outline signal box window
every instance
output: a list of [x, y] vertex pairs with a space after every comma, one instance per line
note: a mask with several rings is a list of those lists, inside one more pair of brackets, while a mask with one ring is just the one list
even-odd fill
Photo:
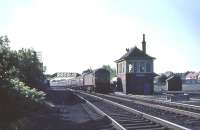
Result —
[[134, 62], [133, 65], [134, 69], [133, 67], [134, 72], [138, 72], [138, 66], [137, 62]]
[[145, 64], [146, 63], [142, 62], [140, 64], [140, 72], [145, 72]]
[[124, 67], [125, 67], [123, 62], [122, 65], [122, 73], [124, 73]]
[[151, 71], [151, 67], [150, 63], [146, 63], [146, 72], [150, 72]]
[[129, 72], [133, 72], [133, 68], [132, 64], [129, 64]]

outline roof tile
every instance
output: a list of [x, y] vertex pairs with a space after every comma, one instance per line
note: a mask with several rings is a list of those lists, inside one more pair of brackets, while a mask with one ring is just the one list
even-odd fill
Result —
[[135, 46], [136, 47], [132, 48], [125, 54], [119, 59], [114, 62], [117, 62], [128, 59], [137, 59], [135, 58], [142, 59], [155, 59], [155, 58], [148, 55], [141, 50], [139, 49]]

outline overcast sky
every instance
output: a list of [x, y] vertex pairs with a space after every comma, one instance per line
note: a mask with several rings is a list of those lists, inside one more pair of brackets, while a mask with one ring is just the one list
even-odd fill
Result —
[[124, 48], [130, 48], [136, 46], [141, 49], [142, 34], [146, 33], [147, 49], [147, 53], [156, 58], [154, 65], [155, 72], [159, 73], [164, 72], [169, 70], [177, 72], [183, 72], [189, 70], [200, 71], [200, 60], [199, 56], [200, 44], [200, 0], [112, 0], [0, 0], [0, 35], [8, 35], [11, 42], [10, 44], [13, 49], [26, 48], [33, 48], [42, 53], [43, 62], [47, 67], [47, 73], [62, 72], [81, 72], [89, 67], [94, 68], [100, 67], [104, 64], [109, 64], [114, 67], [116, 67], [114, 61], [121, 57], [126, 52]]

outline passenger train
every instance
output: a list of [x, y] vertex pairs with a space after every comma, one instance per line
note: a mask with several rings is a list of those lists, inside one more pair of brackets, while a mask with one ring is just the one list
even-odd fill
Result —
[[67, 88], [78, 89], [84, 90], [90, 92], [106, 93], [110, 92], [110, 72], [107, 70], [103, 68], [99, 68], [101, 69], [92, 70], [84, 73], [83, 74], [73, 78], [69, 79], [67, 79], [66, 86]]

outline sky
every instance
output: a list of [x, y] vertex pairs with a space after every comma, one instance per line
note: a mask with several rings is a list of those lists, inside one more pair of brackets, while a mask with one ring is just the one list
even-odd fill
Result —
[[157, 58], [154, 62], [154, 69], [156, 73], [171, 71], [175, 72], [196, 71], [200, 71], [199, 48], [200, 50], [200, 31], [199, 27], [200, 19], [200, 0], [113, 0], [0, 0], [0, 35], [7, 35], [11, 42], [10, 45], [12, 49], [28, 48], [32, 48], [41, 53], [43, 62], [47, 69], [46, 73], [65, 72], [81, 72], [88, 68], [98, 68], [105, 64], [108, 64], [116, 68], [115, 60], [119, 59], [126, 52], [125, 49], [136, 46], [141, 49], [142, 35], [145, 32], [147, 45], [147, 54]]

